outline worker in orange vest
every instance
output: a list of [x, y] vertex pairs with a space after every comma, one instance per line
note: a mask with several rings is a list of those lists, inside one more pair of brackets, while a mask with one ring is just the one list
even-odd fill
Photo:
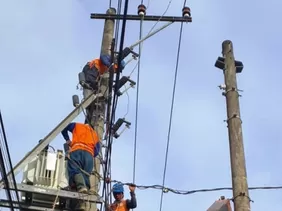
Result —
[[[97, 145], [99, 145], [99, 137], [97, 133], [89, 124], [75, 123], [71, 123], [61, 132], [68, 145], [70, 146], [68, 167], [69, 183], [71, 187], [75, 185], [78, 192], [83, 193], [88, 193], [90, 186], [89, 176], [93, 169], [94, 163], [94, 156], [97, 155]], [[69, 137], [68, 132], [72, 132], [72, 142]]]
[[137, 207], [137, 202], [135, 194], [135, 188], [137, 188], [133, 185], [130, 185], [129, 188], [131, 197], [130, 201], [129, 199], [125, 200], [124, 197], [124, 191], [123, 184], [119, 183], [116, 183], [113, 187], [112, 189], [115, 200], [111, 205], [107, 207], [107, 211], [128, 211]]
[[[111, 60], [111, 56], [107, 55], [101, 55], [100, 58], [97, 58], [87, 63], [84, 67], [82, 71], [84, 74], [85, 81], [80, 81], [80, 84], [86, 89], [88, 89], [95, 92], [98, 90], [98, 82], [101, 75], [108, 71], [112, 64]], [[123, 59], [121, 62], [121, 70], [124, 69], [125, 65], [125, 61]], [[116, 72], [118, 68], [118, 67], [115, 61], [114, 68], [114, 72]]]

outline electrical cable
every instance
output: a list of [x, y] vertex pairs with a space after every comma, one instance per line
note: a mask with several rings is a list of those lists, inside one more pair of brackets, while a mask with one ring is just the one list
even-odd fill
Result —
[[[110, 169], [111, 159], [111, 151], [112, 147], [113, 137], [111, 133], [111, 129], [114, 121], [118, 98], [117, 99], [117, 94], [119, 82], [119, 78], [121, 69], [121, 58], [119, 55], [118, 60], [118, 71], [116, 75], [115, 82], [115, 89], [113, 99], [112, 109], [111, 113], [111, 117], [109, 121], [109, 126], [108, 126], [110, 131], [109, 135], [107, 151], [105, 157], [106, 158], [105, 171], [104, 178], [110, 175], [106, 175], [110, 172], [108, 172], [108, 169]], [[127, 0], [125, 2], [124, 8], [123, 21], [121, 34], [120, 43], [120, 47], [119, 54], [120, 56], [123, 50], [124, 39], [125, 35], [126, 19], [127, 14], [128, 6], [129, 1]], [[103, 192], [103, 196], [104, 194], [105, 193], [105, 198], [108, 194], [106, 193], [106, 184], [104, 183]], [[120, 9], [122, 1], [120, 0], [119, 3]], [[118, 30], [116, 30], [116, 38], [118, 34]], [[116, 27], [119, 28], [119, 23], [117, 23]], [[107, 203], [107, 200], [105, 200], [106, 201]], [[105, 204], [106, 207], [106, 202]]]
[[[209, 188], [202, 189], [186, 190], [179, 190], [170, 188], [160, 185], [136, 185], [135, 183], [136, 188], [141, 189], [139, 190], [151, 189], [155, 189], [162, 190], [162, 192], [167, 193], [169, 192], [180, 195], [188, 195], [196, 193], [205, 192], [211, 192], [227, 190], [232, 190], [232, 188], [231, 187], [227, 187]], [[282, 189], [282, 186], [253, 186], [255, 187], [250, 187], [247, 189], [252, 190], [278, 190]], [[121, 184], [130, 186], [133, 183], [124, 183], [120, 181], [114, 180], [110, 181], [116, 183], [121, 183]]]
[[[115, 84], [115, 88], [113, 100], [113, 104], [112, 109], [110, 122], [109, 127], [110, 128], [112, 127], [117, 103], [118, 97], [117, 99], [117, 94], [119, 82], [119, 78], [121, 69], [121, 58], [119, 55], [118, 60], [118, 70], [116, 75]], [[126, 18], [128, 9], [128, 5], [129, 1], [127, 0], [125, 0], [124, 10], [122, 26], [121, 36], [120, 41], [120, 45], [119, 54], [120, 56], [123, 50], [123, 48], [125, 35], [126, 21], [127, 21]], [[108, 151], [111, 152], [112, 138], [113, 138], [111, 132], [109, 135]], [[107, 163], [109, 162], [107, 159], [106, 164], [106, 170], [107, 168]]]
[[0, 171], [2, 175], [2, 178], [4, 182], [5, 186], [6, 195], [9, 201], [11, 208], [12, 211], [14, 210], [13, 201], [12, 197], [9, 183], [8, 179], [7, 174], [4, 163], [2, 150], [0, 146], [0, 170], [2, 171]]
[[[166, 173], [168, 158], [169, 147], [170, 141], [170, 136], [171, 132], [172, 122], [173, 113], [175, 96], [177, 80], [178, 70], [179, 61], [180, 53], [182, 38], [183, 27], [183, 23], [182, 21], [180, 28], [179, 39], [178, 46], [176, 63], [175, 70], [174, 80], [172, 96], [171, 106], [170, 115], [168, 132], [167, 139], [167, 143], [165, 156], [165, 160], [163, 176], [162, 186], [164, 186], [166, 177]], [[165, 192], [161, 192], [160, 205], [160, 209], [158, 210], [162, 211], [163, 197], [163, 193]], [[186, 4], [186, 0], [184, 0], [184, 6], [183, 6], [184, 8]]]
[[[138, 62], [137, 79], [136, 84], [137, 82], [136, 97], [136, 102], [135, 117], [135, 121], [134, 138], [134, 149], [133, 172], [133, 183], [135, 183], [136, 171], [136, 166], [137, 148], [137, 144], [138, 126], [138, 120], [139, 102], [139, 93], [140, 75], [140, 71], [141, 67], [140, 65], [141, 59], [142, 43], [139, 43], [139, 50], [138, 54], [139, 54]], [[142, 16], [140, 22], [140, 26], [139, 39], [142, 39], [143, 31], [143, 20], [144, 16]], [[143, 4], [143, 0], [141, 0], [141, 4]]]
[[[13, 169], [10, 153], [8, 145], [7, 138], [6, 134], [3, 120], [1, 112], [0, 113], [0, 124], [2, 132], [3, 138], [3, 146], [5, 146], [7, 157], [8, 161], [7, 161], [9, 165], [8, 168], [10, 168], [12, 180], [13, 185], [15, 190], [15, 194], [17, 199], [17, 202], [20, 203], [20, 199], [18, 192], [17, 185], [14, 172]], [[19, 205], [20, 209], [21, 207], [19, 203]]]
[[[107, 147], [105, 151], [105, 162], [104, 175], [104, 179], [109, 176], [110, 172], [111, 160], [111, 147], [113, 138], [111, 134], [111, 129], [113, 124], [114, 118], [113, 110], [114, 112], [115, 110], [115, 100], [113, 100], [112, 107], [111, 118], [107, 120], [109, 122], [108, 126], [109, 136], [108, 140], [106, 142]], [[106, 206], [108, 193], [109, 191], [109, 187], [108, 187], [105, 182], [103, 185], [102, 196], [103, 198], [105, 195], [105, 206]], [[119, 32], [119, 24], [120, 20], [117, 20], [116, 22], [115, 37], [116, 41], [115, 45], [115, 49], [117, 48]], [[120, 14], [121, 12], [122, 0], [118, 0], [118, 5], [117, 14]], [[111, 194], [110, 196], [110, 201], [111, 199]], [[102, 210], [102, 206], [101, 204], [101, 208]], [[107, 105], [110, 106], [110, 104]], [[106, 207], [104, 208], [106, 209]]]
[[168, 4], [164, 12], [158, 20], [153, 26], [148, 33], [149, 35], [152, 31], [160, 21], [162, 17], [166, 14], [171, 4], [172, 0], [169, 0]]
[[[165, 10], [161, 16], [151, 28], [147, 34], [146, 36], [148, 36], [153, 30], [160, 21], [162, 17], [166, 14], [171, 4], [172, 0], [170, 0], [168, 3], [168, 4]], [[138, 66], [138, 61], [132, 70], [129, 75], [130, 78]], [[142, 43], [142, 48], [143, 46], [143, 41]], [[147, 2], [149, 3], [150, 0]], [[141, 37], [140, 40], [142, 39]], [[147, 8], [148, 10], [148, 7]], [[140, 44], [139, 45], [140, 47]]]

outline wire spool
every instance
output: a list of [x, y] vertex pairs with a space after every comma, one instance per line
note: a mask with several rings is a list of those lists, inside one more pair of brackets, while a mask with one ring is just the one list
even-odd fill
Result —
[[76, 107], [80, 104], [78, 95], [73, 95], [72, 98], [74, 108], [75, 107]]
[[182, 10], [182, 16], [185, 17], [191, 17], [191, 12], [189, 7], [184, 7]]
[[141, 3], [138, 7], [138, 15], [141, 16], [145, 16], [146, 14], [146, 6], [142, 4]]

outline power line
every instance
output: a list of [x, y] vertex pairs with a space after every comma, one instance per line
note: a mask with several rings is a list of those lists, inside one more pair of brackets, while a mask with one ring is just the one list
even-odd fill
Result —
[[[109, 130], [110, 131], [108, 135], [109, 135], [108, 140], [107, 147], [105, 155], [105, 162], [104, 179], [108, 176], [110, 172], [111, 158], [111, 152], [113, 137], [111, 130], [115, 117], [115, 113], [118, 99], [117, 97], [117, 93], [118, 89], [121, 63], [121, 58], [119, 55], [118, 60], [118, 71], [116, 75], [115, 82], [114, 94], [112, 104], [112, 109], [110, 117], [108, 126]], [[129, 1], [125, 0], [124, 10], [121, 33], [120, 44], [119, 54], [120, 56], [123, 50], [123, 47], [125, 35], [126, 19]], [[103, 188], [103, 196], [105, 192], [105, 200], [107, 203], [107, 198], [109, 190], [105, 190], [108, 188], [106, 183], [104, 183]], [[119, 21], [117, 21], [116, 26], [116, 30], [115, 39], [118, 40], [119, 30]], [[118, 0], [118, 14], [120, 14], [121, 10], [122, 0]], [[117, 43], [116, 41], [116, 46], [114, 47], [117, 47]], [[106, 204], [105, 202], [105, 206], [107, 206]]]
[[[165, 182], [167, 165], [169, 148], [172, 122], [173, 113], [174, 105], [175, 94], [177, 81], [178, 69], [180, 53], [182, 37], [183, 27], [183, 23], [182, 21], [180, 28], [179, 40], [178, 45], [177, 55], [175, 71], [174, 80], [172, 97], [170, 114], [169, 125], [167, 139], [167, 143], [165, 156], [165, 160], [163, 176], [162, 186], [164, 186]], [[163, 192], [164, 194], [163, 190], [161, 193], [160, 204], [160, 211], [162, 210], [163, 198]], [[183, 8], [186, 4], [186, 0], [184, 1], [184, 5]]]
[[[138, 51], [139, 56], [137, 66], [138, 64], [137, 75], [137, 79], [136, 84], [137, 82], [136, 97], [136, 103], [135, 116], [135, 120], [134, 145], [134, 152], [133, 171], [133, 183], [135, 183], [136, 172], [136, 168], [137, 150], [137, 144], [138, 126], [138, 120], [139, 102], [139, 97], [140, 77], [140, 73], [141, 65], [140, 67], [141, 57], [142, 47], [142, 43], [139, 43], [139, 53]], [[143, 17], [145, 16], [142, 16], [140, 20], [139, 39], [140, 40], [142, 39], [143, 31]], [[141, 4], [143, 4], [143, 0], [141, 0]]]
[[[230, 190], [231, 192], [232, 188], [231, 187], [227, 187], [211, 188], [200, 189], [188, 190], [179, 190], [170, 188], [160, 185], [136, 185], [135, 184], [136, 188], [143, 190], [148, 189], [155, 189], [162, 190], [163, 193], [167, 193], [169, 192], [180, 195], [188, 195], [196, 193], [205, 192], [212, 192], [219, 191]], [[253, 186], [255, 187], [250, 187], [247, 189], [252, 190], [278, 190], [282, 189], [282, 186]], [[124, 183], [116, 180], [112, 180], [111, 182], [120, 183], [124, 185], [132, 185], [132, 183]]]

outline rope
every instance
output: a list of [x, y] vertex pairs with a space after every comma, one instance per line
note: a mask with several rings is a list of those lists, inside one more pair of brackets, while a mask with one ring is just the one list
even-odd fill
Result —
[[[179, 38], [178, 46], [176, 63], [174, 79], [173, 89], [171, 105], [170, 115], [168, 132], [167, 139], [167, 143], [165, 156], [165, 160], [163, 176], [162, 186], [164, 186], [166, 177], [166, 173], [168, 157], [169, 148], [170, 140], [171, 129], [172, 125], [172, 121], [174, 105], [175, 96], [177, 80], [178, 70], [179, 61], [181, 45], [183, 28], [183, 21], [181, 24]], [[163, 194], [164, 192], [161, 193], [160, 204], [160, 209], [158, 210], [162, 211], [163, 198]], [[184, 2], [184, 7], [186, 3], [186, 0]]]

